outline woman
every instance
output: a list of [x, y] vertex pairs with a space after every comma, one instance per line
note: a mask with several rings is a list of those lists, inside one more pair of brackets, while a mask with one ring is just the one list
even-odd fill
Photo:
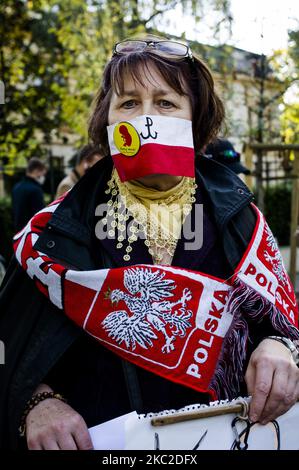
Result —
[[[199, 153], [217, 135], [224, 116], [223, 107], [215, 92], [212, 76], [206, 66], [183, 44], [151, 37], [138, 41], [124, 41], [115, 46], [113, 57], [106, 67], [90, 125], [91, 140], [107, 154], [63, 199], [35, 218], [16, 238], [16, 258], [23, 268], [12, 264], [2, 290], [2, 304], [7, 314], [3, 339], [14, 337], [7, 352], [6, 383], [2, 390], [4, 407], [2, 422], [8, 426], [2, 439], [4, 446], [16, 447], [20, 445], [16, 430], [21, 422], [29, 449], [89, 449], [93, 447], [86, 428], [136, 409], [140, 413], [180, 407], [192, 403], [207, 403], [212, 398], [231, 398], [240, 394], [251, 394], [250, 420], [266, 423], [284, 412], [297, 400], [299, 393], [298, 370], [285, 337], [298, 339], [298, 331], [293, 325], [297, 310], [286, 312], [271, 301], [272, 283], [266, 285], [251, 253], [252, 241], [263, 225], [268, 241], [272, 239], [258, 212], [251, 205], [252, 196], [245, 185], [229, 170]], [[282, 285], [290, 286], [281, 268]], [[76, 326], [62, 313], [61, 309], [82, 328]], [[67, 401], [63, 402], [54, 392], [63, 394]], [[197, 155], [194, 163], [192, 134]], [[16, 313], [22, 304], [22, 316]]]

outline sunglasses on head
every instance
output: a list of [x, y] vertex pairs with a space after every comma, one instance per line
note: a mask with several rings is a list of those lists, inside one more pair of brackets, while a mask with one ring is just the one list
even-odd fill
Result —
[[158, 54], [166, 58], [176, 58], [181, 59], [188, 58], [193, 60], [191, 49], [186, 45], [181, 43], [168, 40], [153, 41], [151, 40], [125, 40], [120, 42], [116, 43], [113, 49], [113, 55], [124, 55], [136, 52], [142, 52], [146, 50], [153, 51]]

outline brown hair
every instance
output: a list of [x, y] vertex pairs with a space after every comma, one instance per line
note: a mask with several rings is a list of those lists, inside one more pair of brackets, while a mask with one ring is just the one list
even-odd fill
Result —
[[94, 155], [101, 155], [101, 153], [98, 147], [90, 144], [88, 144], [84, 146], [75, 154], [75, 161], [75, 165], [79, 165], [84, 160], [88, 162], [88, 163], [92, 163]]
[[43, 171], [43, 170], [47, 170], [47, 168], [46, 164], [42, 162], [39, 158], [35, 157], [33, 157], [28, 161], [26, 171], [27, 173], [31, 173], [36, 170]]
[[111, 97], [113, 91], [120, 95], [123, 91], [125, 75], [130, 74], [137, 83], [143, 85], [142, 74], [149, 76], [149, 66], [153, 65], [170, 87], [174, 89], [179, 95], [188, 95], [191, 100], [194, 143], [196, 152], [200, 152], [203, 148], [217, 136], [224, 118], [224, 108], [222, 102], [215, 91], [213, 78], [207, 65], [199, 57], [180, 59], [171, 59], [163, 57], [150, 48], [145, 51], [113, 56], [106, 66], [103, 75], [102, 85], [95, 99], [93, 112], [89, 125], [89, 135], [93, 143], [101, 148], [104, 154], [109, 154], [109, 149], [106, 126], [108, 125], [108, 116]]

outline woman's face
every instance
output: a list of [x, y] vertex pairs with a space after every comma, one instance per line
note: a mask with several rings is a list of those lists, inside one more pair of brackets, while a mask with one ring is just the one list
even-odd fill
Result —
[[[108, 120], [109, 125], [122, 121], [126, 121], [142, 115], [156, 115], [181, 118], [188, 120], [192, 120], [192, 112], [191, 103], [189, 97], [185, 95], [179, 95], [176, 91], [171, 88], [159, 73], [155, 67], [149, 65], [146, 71], [149, 78], [143, 77], [144, 86], [134, 81], [132, 77], [128, 75], [124, 80], [124, 93], [118, 96], [114, 91], [112, 95], [109, 109]], [[144, 185], [162, 190], [166, 190], [178, 184], [182, 177], [162, 174], [164, 175], [149, 175], [137, 180]]]
[[144, 86], [134, 81], [131, 76], [126, 76], [124, 80], [124, 95], [117, 95], [114, 91], [112, 95], [109, 109], [108, 120], [109, 125], [116, 123], [116, 122], [129, 120], [142, 115], [157, 115], [175, 117], [190, 120], [192, 119], [191, 103], [189, 97], [185, 95], [181, 96], [174, 90], [170, 87], [156, 69], [151, 64], [146, 71], [149, 78], [143, 77]]

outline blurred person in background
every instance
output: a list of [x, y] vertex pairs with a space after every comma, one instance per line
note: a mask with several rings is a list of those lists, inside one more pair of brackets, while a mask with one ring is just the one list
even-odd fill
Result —
[[219, 138], [218, 139], [209, 144], [206, 148], [205, 153], [207, 156], [211, 155], [213, 159], [222, 164], [226, 166], [237, 174], [242, 174], [249, 175], [251, 171], [241, 163], [240, 158], [240, 153], [236, 151], [233, 145], [228, 139]]
[[58, 198], [71, 189], [87, 171], [90, 168], [98, 161], [102, 159], [103, 155], [100, 154], [98, 149], [93, 146], [89, 144], [83, 147], [75, 154], [73, 158], [75, 166], [67, 176], [62, 180], [58, 186], [56, 194], [56, 198]]
[[24, 178], [21, 181], [14, 185], [12, 192], [12, 203], [14, 227], [16, 232], [20, 231], [27, 223], [35, 213], [45, 207], [42, 185], [44, 184], [47, 171], [47, 166], [38, 158], [34, 157], [29, 160]]

